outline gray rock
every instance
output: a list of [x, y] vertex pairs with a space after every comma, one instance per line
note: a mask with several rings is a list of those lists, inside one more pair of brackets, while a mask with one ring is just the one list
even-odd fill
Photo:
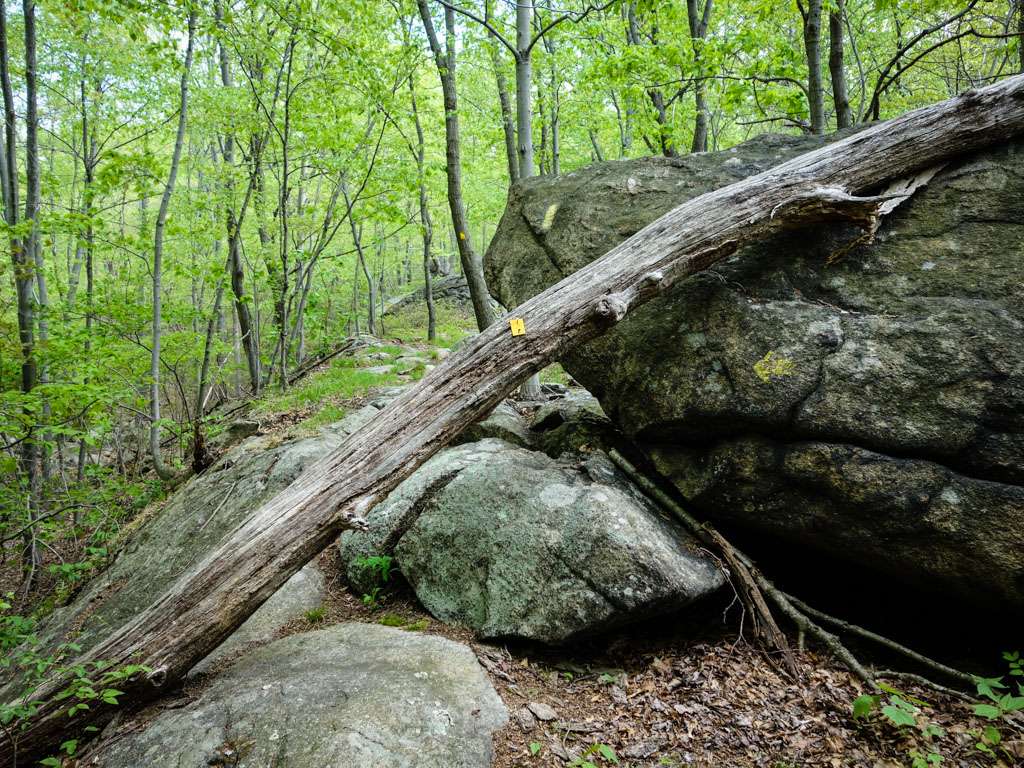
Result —
[[[596, 396], [613, 422], [650, 453], [699, 514], [756, 531], [762, 540], [806, 546], [864, 569], [1000, 608], [1024, 608], [1024, 296], [1020, 279], [1024, 229], [1024, 144], [1017, 141], [947, 166], [923, 189], [885, 220], [873, 244], [857, 244], [858, 232], [840, 224], [786, 233], [746, 249], [712, 270], [680, 283], [562, 361], [566, 370]], [[598, 164], [564, 176], [535, 178], [516, 186], [485, 259], [488, 284], [506, 306], [518, 304], [594, 259], [683, 201], [770, 167], [818, 144], [820, 139], [765, 136], [727, 152]]]
[[538, 720], [545, 721], [551, 721], [557, 719], [557, 713], [549, 704], [532, 701], [527, 704], [527, 708]]
[[390, 365], [377, 365], [375, 366], [370, 366], [359, 369], [363, 372], [378, 375], [385, 375], [394, 372], [394, 366]]
[[349, 768], [489, 768], [493, 756], [492, 733], [507, 722], [507, 711], [469, 648], [446, 639], [373, 625], [345, 624], [280, 640], [251, 654], [220, 676], [188, 706], [164, 711], [143, 729], [100, 747], [97, 764], [109, 768], [201, 768], [215, 761], [240, 768], [345, 766]]
[[[72, 638], [86, 650], [133, 617], [160, 595], [177, 577], [200, 560], [257, 507], [291, 483], [306, 466], [339, 445], [350, 431], [374, 417], [388, 397], [384, 396], [314, 436], [282, 442], [279, 436], [271, 435], [250, 438], [232, 448], [203, 474], [191, 478], [145, 521], [117, 553], [113, 565], [90, 581], [71, 603], [56, 610], [40, 628], [39, 636], [47, 646]], [[248, 620], [241, 643], [269, 638], [275, 629], [321, 601], [322, 577], [310, 570], [305, 577], [296, 576], [281, 589], [286, 590], [283, 597], [274, 596]]]
[[474, 442], [487, 438], [497, 438], [518, 446], [526, 448], [531, 447], [532, 439], [526, 419], [514, 406], [507, 401], [502, 401], [486, 418], [472, 425], [463, 431], [458, 438], [458, 442]]
[[377, 553], [380, 543], [393, 531], [402, 529], [411, 511], [420, 511], [420, 517], [401, 537], [395, 550], [396, 561], [423, 605], [439, 619], [472, 627], [481, 637], [517, 637], [554, 643], [680, 608], [717, 589], [724, 581], [714, 564], [675, 523], [664, 518], [601, 452], [592, 453], [584, 462], [560, 461], [491, 438], [444, 451], [427, 463], [369, 514], [370, 532], [345, 532], [340, 544], [349, 579], [358, 590], [367, 591], [373, 586], [359, 559]]
[[557, 458], [566, 452], [585, 453], [596, 450], [606, 450], [623, 444], [622, 436], [604, 413], [597, 399], [584, 389], [574, 387], [557, 396], [553, 397], [534, 412], [530, 427], [533, 444], [553, 458]]
[[430, 361], [425, 358], [413, 355], [399, 357], [393, 365], [395, 372], [401, 374], [410, 373], [418, 367], [422, 367], [427, 365]]
[[[432, 296], [435, 301], [452, 301], [466, 306], [470, 306], [471, 297], [468, 285], [463, 275], [450, 275], [439, 278], [435, 277], [432, 282]], [[425, 299], [424, 289], [420, 288], [407, 294], [388, 301], [384, 312], [385, 316], [414, 305], [420, 305]]]
[[291, 578], [222, 644], [191, 670], [190, 675], [206, 672], [214, 666], [217, 661], [231, 656], [252, 644], [263, 643], [273, 639], [280, 628], [303, 616], [309, 611], [321, 606], [326, 595], [324, 577], [316, 563], [310, 563]]
[[211, 441], [211, 446], [219, 450], [225, 450], [246, 438], [257, 434], [260, 428], [260, 424], [258, 421], [249, 419], [239, 419], [228, 424], [221, 434]]

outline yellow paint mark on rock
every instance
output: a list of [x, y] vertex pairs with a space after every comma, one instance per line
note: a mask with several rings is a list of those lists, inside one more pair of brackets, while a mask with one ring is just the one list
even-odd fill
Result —
[[551, 228], [555, 216], [559, 208], [559, 203], [552, 203], [546, 211], [542, 224], [542, 231], [547, 232]]
[[790, 359], [776, 354], [774, 350], [769, 350], [753, 367], [756, 374], [765, 384], [770, 383], [773, 378], [783, 377], [791, 375], [795, 370], [795, 363]]

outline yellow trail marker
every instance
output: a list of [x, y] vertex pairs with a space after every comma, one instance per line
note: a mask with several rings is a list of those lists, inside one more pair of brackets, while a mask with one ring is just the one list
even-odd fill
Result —
[[521, 318], [510, 318], [509, 323], [512, 336], [520, 336], [526, 333], [524, 320]]

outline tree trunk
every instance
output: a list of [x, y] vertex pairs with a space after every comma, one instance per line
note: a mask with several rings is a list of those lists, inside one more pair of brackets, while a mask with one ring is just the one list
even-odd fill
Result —
[[[167, 689], [222, 642], [293, 574], [328, 546], [347, 528], [361, 527], [361, 517], [465, 427], [488, 412], [526, 376], [614, 326], [626, 314], [688, 275], [704, 270], [744, 246], [786, 228], [831, 220], [853, 221], [873, 231], [887, 197], [856, 197], [894, 178], [921, 171], [959, 155], [1024, 133], [1024, 76], [1017, 76], [873, 127], [741, 181], [690, 200], [655, 221], [600, 258], [516, 308], [513, 315], [524, 320], [526, 335], [512, 336], [506, 324], [494, 324], [473, 338], [325, 457], [312, 464], [289, 487], [258, 509], [152, 604], [77, 662], [103, 659], [113, 668], [140, 663], [150, 670], [118, 684], [124, 704], [139, 704]], [[19, 753], [25, 759], [46, 754], [73, 730], [112, 717], [114, 709], [98, 705], [68, 718], [68, 701], [52, 699], [70, 683], [63, 677], [40, 687], [33, 696], [44, 703], [19, 737]], [[6, 733], [0, 742], [0, 763], [11, 761], [12, 746]]]
[[[251, 175], [244, 204], [236, 210], [229, 198], [226, 214], [226, 226], [230, 279], [239, 334], [246, 361], [252, 395], [258, 395], [261, 388], [261, 377], [258, 340], [250, 309], [250, 298], [245, 294], [244, 267], [241, 250], [241, 226], [256, 177], [255, 171]], [[222, 87], [227, 89], [234, 87], [226, 44], [223, 38], [226, 32], [221, 3], [217, 1], [214, 6], [215, 18], [218, 31], [218, 53]], [[229, 174], [233, 169], [234, 137], [230, 133], [223, 138], [223, 161]], [[253, 163], [260, 163], [259, 157], [253, 157]]]
[[192, 65], [197, 14], [193, 9], [188, 16], [188, 38], [183, 72], [181, 76], [179, 110], [176, 137], [167, 181], [162, 195], [154, 230], [154, 245], [152, 271], [152, 337], [150, 367], [150, 419], [149, 442], [154, 468], [159, 477], [165, 480], [172, 479], [176, 473], [164, 464], [161, 453], [160, 432], [160, 394], [159, 387], [162, 295], [162, 265], [164, 233], [183, 148], [186, 129], [189, 86]]
[[546, 52], [550, 58], [550, 72], [551, 102], [550, 113], [551, 149], [551, 173], [555, 175], [560, 174], [560, 152], [561, 148], [560, 125], [560, 82], [555, 53], [555, 47], [550, 35], [546, 33], [542, 39]]
[[820, 46], [821, 28], [821, 20], [823, 0], [808, 0], [805, 8], [803, 0], [798, 0], [798, 6], [803, 19], [803, 39], [808, 70], [807, 93], [810, 127], [811, 132], [815, 134], [823, 134], [825, 129], [824, 102], [824, 92], [821, 71]]
[[461, 178], [461, 153], [456, 82], [455, 29], [454, 11], [449, 7], [445, 7], [446, 51], [442, 49], [434, 28], [427, 0], [416, 0], [442, 85], [445, 112], [446, 164], [448, 199], [462, 270], [466, 277], [478, 328], [482, 331], [492, 323], [494, 318], [480, 260], [473, 250], [462, 197]]
[[713, 4], [713, 0], [704, 0], [704, 6], [700, 9], [699, 0], [687, 0], [687, 16], [694, 58], [695, 76], [694, 94], [696, 111], [691, 152], [706, 152], [708, 144], [708, 128], [709, 116], [706, 101], [706, 90], [703, 78], [703, 46], [709, 24]]
[[[510, 185], [519, 180], [519, 164], [516, 143], [516, 127], [512, 109], [508, 86], [497, 42], [492, 33], [488, 32], [488, 41], [487, 46], [495, 78], [502, 120], [503, 131]], [[489, 22], [492, 18], [492, 2], [486, 2], [485, 7], [485, 17]]]
[[1024, 0], [1016, 0], [1016, 9], [1017, 23], [1016, 30], [1018, 34], [1018, 45], [1019, 67], [1019, 72], [1024, 74]]
[[[34, 276], [35, 264], [30, 244], [16, 234], [19, 221], [18, 201], [19, 181], [17, 167], [17, 132], [15, 99], [10, 77], [10, 53], [8, 43], [8, 28], [5, 8], [0, 8], [0, 86], [3, 95], [4, 125], [2, 172], [4, 219], [9, 229], [8, 233], [16, 295], [18, 331], [21, 354], [21, 392], [27, 396], [35, 388], [37, 381], [37, 369], [35, 335], [35, 303]], [[38, 559], [34, 529], [31, 524], [35, 518], [38, 483], [38, 472], [33, 410], [26, 396], [24, 413], [28, 427], [20, 445], [19, 466], [21, 476], [25, 481], [25, 507], [29, 524], [25, 531], [22, 559], [27, 577], [25, 586], [30, 587]], [[27, 45], [29, 29], [25, 28]]]
[[[40, 247], [39, 217], [40, 205], [40, 177], [38, 135], [38, 96], [36, 66], [36, 24], [34, 0], [23, 0], [24, 25], [26, 100], [26, 193], [24, 221], [30, 227], [22, 244], [24, 252], [21, 256], [22, 278], [28, 281], [26, 294], [36, 306], [30, 308], [32, 315], [28, 323], [39, 322], [39, 339], [45, 342], [47, 334], [45, 312], [46, 294]], [[26, 592], [32, 588], [41, 559], [36, 540], [35, 525], [39, 514], [40, 484], [37, 440], [30, 432], [23, 445], [22, 466], [27, 483], [28, 522], [22, 559], [26, 574], [24, 585]], [[23, 391], [28, 394], [40, 379], [45, 383], [45, 366], [40, 366], [35, 359], [34, 340], [30, 356], [35, 367], [32, 381], [23, 381]], [[33, 279], [38, 284], [39, 294], [33, 294]], [[12, 176], [12, 186], [18, 183], [16, 176]], [[21, 310], [21, 292], [19, 292], [19, 315]]]
[[[422, 260], [424, 276], [424, 296], [426, 304], [428, 321], [427, 340], [434, 341], [436, 336], [436, 315], [432, 287], [431, 254], [433, 227], [429, 209], [425, 171], [425, 140], [417, 105], [414, 82], [410, 77], [410, 94], [417, 139], [416, 149], [417, 177], [419, 196], [419, 210], [422, 238]], [[509, 167], [511, 173], [514, 168], [514, 161]], [[514, 150], [510, 160], [515, 160]]]
[[516, 54], [515, 58], [517, 123], [517, 146], [519, 161], [519, 178], [529, 178], [536, 174], [533, 153], [532, 120], [532, 66], [530, 46], [533, 11], [533, 0], [519, 0], [516, 4]]
[[829, 65], [837, 125], [838, 130], [852, 126], [853, 116], [849, 101], [844, 64], [844, 28], [845, 0], [838, 0], [835, 9], [830, 11], [829, 16], [830, 48]]
[[600, 145], [597, 138], [595, 130], [592, 127], [589, 131], [589, 136], [593, 152], [593, 160], [599, 162], [603, 162], [604, 158]]

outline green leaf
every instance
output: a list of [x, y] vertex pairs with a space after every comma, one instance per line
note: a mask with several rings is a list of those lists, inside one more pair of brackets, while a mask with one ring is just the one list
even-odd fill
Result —
[[873, 695], [862, 695], [854, 700], [852, 706], [854, 719], [867, 718], [877, 706], [879, 701], [878, 697]]
[[607, 760], [616, 764], [619, 762], [615, 752], [611, 747], [605, 744], [600, 744], [598, 747], [598, 752]]
[[984, 704], [979, 704], [974, 707], [974, 714], [991, 720], [998, 719], [1002, 713], [1000, 709], [994, 705]]
[[529, 745], [530, 755], [535, 756], [539, 753], [542, 748], [541, 743], [537, 742], [531, 742]]
[[914, 716], [899, 706], [893, 705], [887, 705], [882, 708], [882, 712], [896, 727], [912, 726], [916, 724]]
[[1004, 711], [1011, 712], [1024, 709], [1024, 696], [1015, 696], [1007, 695], [1001, 700], [1000, 705]]

